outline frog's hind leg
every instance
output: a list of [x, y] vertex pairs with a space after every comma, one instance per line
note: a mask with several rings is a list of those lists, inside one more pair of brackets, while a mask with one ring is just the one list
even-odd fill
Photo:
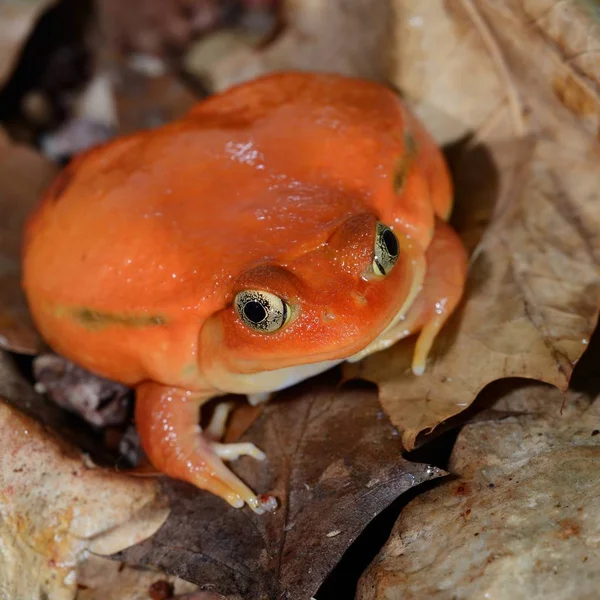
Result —
[[198, 424], [200, 407], [210, 398], [209, 394], [196, 393], [152, 383], [143, 383], [136, 390], [136, 405], [135, 418], [142, 445], [149, 459], [158, 470], [174, 478], [189, 482], [222, 498], [235, 507], [241, 507], [246, 503], [256, 512], [260, 514], [272, 508], [273, 502], [263, 501], [232, 472], [227, 468], [221, 459], [233, 459], [247, 454], [261, 460], [266, 456], [252, 444], [221, 444], [205, 438]]

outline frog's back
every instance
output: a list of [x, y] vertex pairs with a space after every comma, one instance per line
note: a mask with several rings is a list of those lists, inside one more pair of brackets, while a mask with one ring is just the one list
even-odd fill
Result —
[[[160, 336], [150, 343], [165, 343], [159, 333], [166, 323], [173, 323], [169, 336], [179, 338], [192, 327], [197, 331], [206, 317], [231, 301], [231, 283], [246, 267], [265, 261], [284, 263], [323, 244], [339, 224], [354, 213], [375, 210], [387, 222], [402, 222], [396, 177], [408, 152], [406, 126], [419, 146], [414, 164], [431, 178], [428, 195], [418, 199], [417, 214], [446, 216], [451, 206], [447, 177], [436, 178], [438, 171], [446, 172], [433, 142], [404, 110], [392, 91], [371, 83], [329, 75], [285, 74], [263, 78], [203, 101], [184, 118], [163, 128], [117, 140], [78, 157], [58, 178], [29, 222], [26, 239], [24, 281], [36, 320], [46, 327], [45, 335], [54, 341], [63, 329], [65, 315], [77, 314], [79, 321], [110, 327], [136, 326], [123, 360], [139, 345], [140, 328]], [[408, 209], [407, 225], [421, 227], [420, 217], [415, 220]], [[184, 343], [194, 345], [192, 333]]]

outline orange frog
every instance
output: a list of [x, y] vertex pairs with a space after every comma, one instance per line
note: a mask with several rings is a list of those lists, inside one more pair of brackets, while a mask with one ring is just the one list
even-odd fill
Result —
[[265, 458], [253, 444], [221, 444], [223, 410], [203, 433], [199, 426], [199, 408], [212, 397], [239, 392], [256, 401], [346, 360], [356, 360], [387, 347], [406, 336], [419, 332], [413, 363], [414, 374], [422, 374], [432, 342], [460, 299], [465, 279], [466, 255], [458, 237], [446, 223], [452, 204], [451, 182], [438, 146], [390, 89], [374, 83], [333, 75], [283, 73], [249, 82], [203, 101], [185, 117], [166, 126], [119, 139], [77, 156], [54, 182], [27, 224], [24, 252], [24, 286], [33, 316], [43, 337], [59, 353], [98, 374], [136, 387], [136, 426], [149, 459], [159, 471], [215, 493], [237, 508], [247, 504], [258, 513], [266, 507], [222, 462], [244, 455]]

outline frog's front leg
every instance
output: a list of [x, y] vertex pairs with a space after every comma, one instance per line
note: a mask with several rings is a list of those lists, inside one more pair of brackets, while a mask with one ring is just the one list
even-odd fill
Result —
[[416, 344], [412, 364], [412, 371], [417, 375], [424, 374], [427, 358], [434, 341], [442, 327], [453, 313], [463, 294], [467, 271], [467, 255], [461, 240], [453, 229], [443, 221], [437, 219], [434, 236], [426, 252], [427, 270], [422, 290], [409, 312], [402, 328], [411, 332], [420, 331]]
[[265, 455], [252, 444], [220, 444], [204, 436], [199, 425], [199, 409], [212, 395], [205, 393], [193, 392], [149, 382], [139, 385], [136, 390], [136, 400], [135, 419], [142, 446], [149, 459], [157, 469], [169, 476], [191, 483], [224, 499], [231, 505], [238, 508], [246, 503], [257, 513], [262, 514], [270, 505], [258, 499], [255, 493], [227, 468], [221, 459], [233, 459], [243, 455], [249, 455], [262, 460]]
[[427, 269], [422, 289], [404, 318], [388, 331], [381, 343], [381, 349], [415, 333], [419, 333], [416, 344], [412, 362], [412, 371], [417, 375], [424, 374], [427, 357], [440, 330], [454, 311], [462, 295], [466, 278], [467, 266], [467, 255], [461, 240], [450, 226], [438, 219], [436, 223], [434, 236], [426, 252]]

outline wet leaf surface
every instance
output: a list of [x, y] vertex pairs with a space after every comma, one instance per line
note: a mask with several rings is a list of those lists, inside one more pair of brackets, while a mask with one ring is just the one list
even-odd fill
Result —
[[437, 469], [402, 459], [398, 435], [381, 411], [374, 391], [365, 389], [340, 391], [322, 382], [311, 382], [271, 403], [242, 439], [251, 440], [267, 453], [267, 463], [258, 463], [245, 459], [233, 468], [258, 491], [275, 495], [281, 504], [274, 514], [258, 516], [249, 511], [229, 508], [219, 499], [184, 485], [170, 484], [173, 510], [168, 521], [152, 539], [128, 550], [120, 556], [128, 562], [152, 564], [227, 597], [258, 600], [282, 597], [303, 600], [314, 594], [325, 577], [368, 522], [403, 492], [443, 473]]

